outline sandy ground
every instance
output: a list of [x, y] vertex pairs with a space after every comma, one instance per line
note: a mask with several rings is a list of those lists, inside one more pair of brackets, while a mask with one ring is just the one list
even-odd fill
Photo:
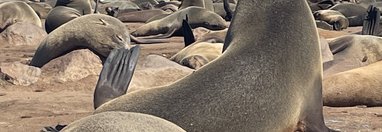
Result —
[[[0, 132], [15, 131], [39, 131], [45, 126], [51, 126], [59, 124], [67, 124], [73, 121], [92, 114], [93, 110], [93, 91], [97, 82], [98, 76], [89, 76], [78, 81], [61, 83], [59, 82], [44, 82], [40, 81], [28, 87], [20, 86], [16, 86], [4, 81], [0, 81]], [[325, 121], [328, 127], [337, 130], [351, 132], [367, 132], [371, 131], [382, 132], [382, 107], [365, 107], [359, 106], [357, 107], [336, 108], [332, 107], [324, 107]], [[16, 47], [0, 45], [0, 63], [7, 63], [19, 61], [23, 63], [27, 63], [33, 55], [36, 47], [20, 46]], [[171, 39], [171, 43], [147, 45], [142, 46], [141, 57], [150, 54], [158, 54], [168, 57], [180, 50], [183, 46], [181, 37]], [[130, 28], [135, 28], [136, 25], [132, 24]], [[169, 72], [168, 76], [172, 76]]]

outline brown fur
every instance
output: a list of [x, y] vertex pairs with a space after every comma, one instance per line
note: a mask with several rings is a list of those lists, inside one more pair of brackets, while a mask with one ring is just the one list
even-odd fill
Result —
[[138, 113], [128, 112], [105, 112], [98, 114], [89, 116], [76, 121], [70, 124], [63, 129], [62, 132], [98, 132], [102, 131], [106, 132], [186, 132], [182, 128], [166, 120], [150, 115]]
[[374, 106], [382, 106], [382, 61], [380, 61], [369, 65], [332, 75], [323, 80], [323, 97], [324, 105], [329, 106], [334, 106], [347, 107], [359, 105]]
[[222, 54], [222, 50], [223, 44], [221, 43], [213, 43], [201, 42], [199, 43], [195, 43], [190, 45], [186, 47], [170, 58], [172, 60], [180, 64], [194, 69], [198, 69], [203, 66], [212, 61], [218, 57]]
[[[107, 111], [124, 111], [144, 113], [154, 115], [173, 122], [187, 131], [296, 131], [302, 128], [306, 131], [316, 131], [325, 132], [330, 130], [324, 124], [322, 109], [322, 69], [320, 55], [320, 48], [316, 28], [308, 6], [305, 0], [239, 0], [233, 20], [229, 28], [225, 42], [229, 47], [219, 58], [204, 66], [190, 75], [170, 85], [158, 88], [138, 91], [121, 96], [102, 105], [96, 109], [95, 114]], [[277, 35], [279, 37], [268, 37]], [[291, 38], [302, 38], [300, 39], [289, 39]]]
[[0, 32], [2, 31], [9, 26], [13, 24], [18, 22], [31, 23], [37, 26], [42, 27], [41, 21], [37, 14], [35, 12], [29, 5], [24, 2], [15, 2], [11, 1], [13, 2], [9, 2], [1, 3], [0, 6]]
[[106, 58], [112, 49], [117, 48], [122, 48], [127, 47], [130, 42], [129, 33], [124, 24], [117, 19], [110, 16], [105, 15], [101, 14], [90, 14], [70, 21], [59, 27], [48, 35], [41, 43], [34, 55], [30, 65], [38, 67], [41, 67], [48, 62], [53, 59], [69, 52], [76, 49], [83, 48], [88, 48], [99, 56], [104, 59]]

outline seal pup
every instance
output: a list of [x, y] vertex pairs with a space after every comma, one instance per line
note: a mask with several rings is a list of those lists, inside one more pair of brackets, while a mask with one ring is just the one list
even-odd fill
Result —
[[[204, 66], [190, 75], [172, 84], [167, 86], [128, 93], [103, 104], [95, 110], [95, 114], [107, 111], [123, 111], [143, 113], [153, 115], [167, 120], [176, 124], [187, 131], [316, 131], [325, 132], [330, 130], [325, 126], [322, 111], [322, 69], [320, 55], [320, 49], [317, 31], [309, 7], [305, 0], [240, 0], [228, 31], [224, 47], [229, 47], [219, 58]], [[279, 36], [273, 39], [268, 36]], [[290, 39], [297, 37], [302, 39]], [[256, 20], [256, 24], [251, 23]]]
[[122, 22], [117, 19], [107, 15], [99, 14], [89, 14], [70, 21], [62, 25], [52, 32], [42, 41], [40, 45], [37, 49], [30, 63], [30, 65], [37, 67], [41, 67], [52, 59], [56, 58], [76, 49], [87, 48], [92, 51], [96, 54], [104, 61], [112, 49], [117, 48], [123, 48], [127, 47], [130, 43], [130, 36], [128, 31]]
[[92, 115], [88, 116], [74, 122], [65, 127], [61, 132], [97, 132], [101, 131], [116, 132], [159, 132], [159, 131], [166, 132], [186, 132], [181, 128], [173, 123], [158, 117], [151, 115], [139, 113], [127, 112], [105, 112], [100, 114]]
[[329, 24], [333, 25], [333, 29], [336, 30], [341, 30], [345, 29], [349, 26], [349, 22], [347, 18], [344, 15], [337, 11], [331, 10], [318, 10], [320, 11], [315, 11], [313, 14], [316, 20], [321, 20], [327, 22]]
[[172, 36], [173, 34], [178, 35], [182, 33], [177, 33], [177, 31], [181, 28], [182, 24], [182, 20], [184, 19], [187, 14], [189, 19], [189, 24], [190, 24], [192, 28], [201, 27], [203, 27], [214, 30], [218, 30], [225, 29], [227, 26], [224, 19], [222, 18], [217, 14], [213, 12], [200, 7], [188, 7], [184, 9], [183, 9], [159, 20], [155, 20], [145, 24], [138, 28], [137, 29], [136, 31], [132, 32], [132, 35], [137, 37], [144, 36], [155, 35], [159, 35], [150, 38], [166, 38]]
[[364, 105], [372, 107], [373, 106], [382, 106], [382, 61], [378, 61], [378, 62], [362, 67], [334, 74], [323, 79], [323, 101], [325, 106], [342, 107], [349, 107], [359, 105]]
[[337, 73], [365, 66], [376, 62], [382, 60], [382, 39], [381, 37], [366, 35], [347, 35], [339, 37], [336, 38], [328, 39], [329, 46], [334, 56], [333, 60], [324, 64], [324, 76], [328, 76]]
[[17, 22], [21, 22], [30, 23], [40, 27], [42, 27], [41, 21], [37, 14], [35, 12], [29, 5], [24, 2], [14, 1], [10, 2], [5, 2], [0, 4], [0, 32], [1, 32], [7, 28], [9, 26]]

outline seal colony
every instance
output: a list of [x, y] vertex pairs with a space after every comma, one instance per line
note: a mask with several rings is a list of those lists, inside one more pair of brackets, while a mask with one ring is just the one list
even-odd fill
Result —
[[[317, 31], [306, 0], [239, 0], [235, 14], [224, 44], [227, 49], [218, 59], [204, 66], [190, 75], [170, 85], [158, 88], [138, 91], [123, 95], [103, 104], [95, 110], [96, 115], [108, 111], [117, 111], [134, 112], [152, 115], [169, 121], [188, 131], [317, 131], [324, 132], [329, 130], [325, 125], [322, 112], [322, 69], [320, 55], [320, 48]], [[86, 127], [96, 127], [102, 128], [107, 126], [90, 123]], [[119, 66], [110, 65], [113, 70]], [[96, 92], [102, 92], [104, 89], [96, 89]], [[256, 19], [257, 25], [250, 24]], [[109, 76], [109, 80], [113, 80], [114, 76]], [[268, 36], [279, 36], [273, 39]], [[290, 39], [290, 38], [298, 37], [302, 39]], [[75, 127], [76, 123], [68, 125]], [[141, 124], [142, 128], [148, 124]]]

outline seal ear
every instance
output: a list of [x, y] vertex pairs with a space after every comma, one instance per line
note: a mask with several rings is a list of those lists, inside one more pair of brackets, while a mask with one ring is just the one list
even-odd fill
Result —
[[379, 32], [380, 14], [380, 10], [376, 7], [374, 5], [370, 5], [368, 8], [368, 13], [365, 19], [364, 19], [362, 31], [362, 35], [377, 35]]
[[182, 30], [184, 38], [185, 46], [186, 47], [195, 42], [195, 40], [194, 35], [190, 26], [188, 22], [188, 17], [187, 14], [185, 19], [183, 19], [182, 24]]
[[109, 55], [105, 63], [101, 72], [95, 89], [94, 96], [94, 107], [95, 109], [108, 101], [118, 97], [122, 95], [126, 94], [129, 84], [131, 80], [138, 60], [140, 48], [139, 46], [134, 46], [130, 50], [122, 48], [120, 49], [114, 49]]

